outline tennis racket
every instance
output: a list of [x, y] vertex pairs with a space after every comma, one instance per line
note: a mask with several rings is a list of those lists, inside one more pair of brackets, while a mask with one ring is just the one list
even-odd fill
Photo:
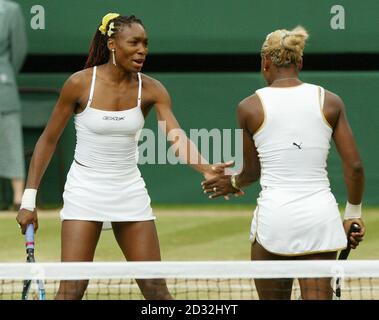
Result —
[[[28, 300], [29, 297], [34, 300], [45, 300], [45, 292], [43, 280], [36, 280], [28, 279], [23, 282], [22, 300]], [[34, 252], [34, 228], [33, 224], [28, 224], [25, 235], [25, 242], [27, 258], [26, 261], [29, 263], [35, 263]], [[33, 289], [33, 293], [30, 296], [30, 290]]]
[[[361, 230], [359, 225], [355, 223], [352, 223], [349, 230], [347, 237], [348, 237], [348, 243], [346, 249], [342, 250], [339, 255], [338, 260], [347, 260], [348, 257], [351, 249], [350, 244], [351, 244], [350, 239], [351, 234], [355, 232], [359, 232]], [[341, 279], [339, 276], [336, 280], [336, 287], [335, 294], [337, 299], [340, 299], [341, 295]]]

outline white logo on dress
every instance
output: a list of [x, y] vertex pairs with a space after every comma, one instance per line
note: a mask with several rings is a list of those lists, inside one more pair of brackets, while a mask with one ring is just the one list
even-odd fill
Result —
[[115, 117], [109, 116], [105, 116], [101, 119], [106, 120], [111, 120], [116, 121], [125, 120], [125, 115], [124, 117], [120, 117], [114, 116]]

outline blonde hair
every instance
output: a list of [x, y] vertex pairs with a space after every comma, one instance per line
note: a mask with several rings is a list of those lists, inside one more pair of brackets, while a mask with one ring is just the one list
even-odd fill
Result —
[[266, 39], [262, 45], [261, 54], [263, 56], [269, 56], [274, 64], [278, 67], [288, 67], [292, 64], [297, 65], [301, 61], [303, 54], [305, 43], [309, 36], [307, 31], [301, 26], [297, 26], [291, 31], [284, 29], [279, 29], [267, 35]]

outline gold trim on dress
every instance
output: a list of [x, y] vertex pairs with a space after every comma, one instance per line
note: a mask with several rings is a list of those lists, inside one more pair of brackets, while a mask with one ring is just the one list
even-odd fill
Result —
[[257, 221], [256, 227], [255, 234], [254, 234], [252, 239], [250, 240], [251, 244], [254, 244], [255, 241], [258, 240], [258, 216], [259, 208], [258, 203], [254, 211], [253, 212], [253, 217], [252, 221], [255, 217], [256, 219], [256, 223]]
[[323, 105], [321, 103], [321, 88], [322, 87], [318, 86], [318, 98], [319, 106], [322, 117], [322, 118], [324, 122], [328, 127], [329, 128], [333, 131], [333, 128], [326, 118], [323, 111]]
[[272, 254], [280, 256], [286, 256], [290, 257], [291, 256], [300, 256], [314, 254], [320, 253], [335, 252], [345, 249], [346, 249], [347, 246], [340, 248], [327, 250], [315, 251], [307, 251], [302, 253], [290, 254], [286, 254], [278, 253], [271, 251], [264, 247], [262, 243], [259, 243], [265, 250]]
[[265, 110], [267, 110], [263, 102], [263, 100], [258, 93], [257, 91], [256, 94], [261, 103], [264, 115], [264, 119], [262, 123], [259, 127], [255, 132], [253, 135], [253, 138], [261, 131], [266, 123], [267, 116], [266, 115], [267, 111]]

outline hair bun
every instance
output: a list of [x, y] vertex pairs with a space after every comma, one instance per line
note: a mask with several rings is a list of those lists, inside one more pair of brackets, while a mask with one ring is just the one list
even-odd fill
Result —
[[300, 61], [303, 55], [303, 51], [305, 46], [305, 43], [309, 36], [306, 30], [302, 26], [298, 26], [292, 30], [279, 29], [267, 35], [265, 42], [263, 44], [261, 52], [262, 55], [269, 55], [274, 64], [279, 67], [289, 66], [291, 64], [297, 65]]

